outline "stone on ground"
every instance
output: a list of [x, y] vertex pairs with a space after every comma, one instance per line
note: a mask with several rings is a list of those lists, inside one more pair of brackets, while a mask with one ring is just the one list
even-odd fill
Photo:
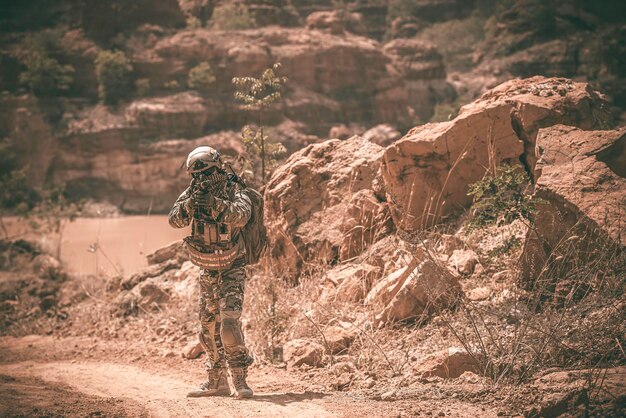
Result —
[[314, 367], [318, 367], [322, 364], [324, 352], [325, 350], [323, 346], [315, 342], [303, 339], [296, 339], [288, 342], [283, 346], [283, 358], [289, 367], [297, 367], [302, 365], [306, 365]]
[[451, 378], [457, 378], [467, 372], [472, 372], [480, 375], [482, 373], [480, 365], [480, 354], [469, 354], [465, 349], [456, 347], [452, 347], [434, 354], [430, 356], [421, 363], [415, 369], [416, 373], [420, 374], [423, 378], [434, 377], [438, 377], [446, 379]]

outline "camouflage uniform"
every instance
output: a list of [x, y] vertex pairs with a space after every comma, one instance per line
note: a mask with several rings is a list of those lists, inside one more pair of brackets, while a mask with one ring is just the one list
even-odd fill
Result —
[[[242, 227], [246, 225], [251, 215], [252, 205], [247, 195], [239, 190], [236, 184], [227, 181], [217, 189], [211, 191], [208, 205], [201, 208], [208, 219], [231, 225], [231, 241], [240, 248], [240, 253], [229, 269], [222, 271], [202, 269], [199, 279], [200, 288], [199, 303], [199, 316], [201, 325], [199, 335], [200, 341], [208, 355], [207, 369], [235, 368], [244, 368], [251, 364], [252, 360], [245, 345], [240, 319], [242, 311], [246, 276], [244, 255], [245, 251], [240, 233]], [[190, 206], [193, 184], [180, 195], [169, 214], [169, 224], [178, 229], [192, 224], [195, 209]]]

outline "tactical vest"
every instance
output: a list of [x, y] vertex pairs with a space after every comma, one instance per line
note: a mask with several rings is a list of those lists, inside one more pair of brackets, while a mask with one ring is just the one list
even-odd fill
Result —
[[192, 263], [202, 268], [209, 270], [226, 270], [230, 268], [235, 260], [245, 255], [245, 247], [242, 243], [240, 237], [240, 232], [232, 230], [231, 225], [206, 219], [196, 213], [193, 217], [192, 222], [192, 234], [184, 239], [185, 245]]

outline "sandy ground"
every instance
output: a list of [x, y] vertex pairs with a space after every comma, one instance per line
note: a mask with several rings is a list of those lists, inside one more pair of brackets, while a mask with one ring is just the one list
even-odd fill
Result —
[[321, 417], [354, 416], [383, 417], [394, 416], [433, 416], [486, 417], [497, 416], [497, 411], [486, 410], [481, 406], [453, 399], [408, 399], [393, 401], [376, 401], [363, 396], [341, 392], [326, 392], [313, 390], [286, 370], [269, 367], [253, 367], [250, 373], [250, 384], [256, 391], [253, 399], [239, 401], [229, 397], [189, 399], [184, 395], [202, 380], [201, 362], [190, 362], [177, 357], [145, 358], [137, 355], [136, 347], [132, 343], [95, 340], [87, 337], [57, 338], [46, 336], [29, 336], [20, 338], [6, 337], [0, 338], [0, 416], [143, 416], [166, 417], [209, 417], [218, 416], [241, 417]]

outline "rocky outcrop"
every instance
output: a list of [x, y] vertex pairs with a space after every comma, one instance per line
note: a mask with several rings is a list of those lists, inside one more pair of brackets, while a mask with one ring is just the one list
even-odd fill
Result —
[[596, 129], [610, 126], [611, 120], [606, 100], [585, 83], [577, 83], [564, 79], [534, 77], [526, 80], [512, 80], [489, 91], [476, 101], [463, 107], [459, 115], [452, 121], [416, 127], [385, 150], [382, 172], [390, 208], [396, 227], [407, 230], [415, 230], [435, 224], [448, 216], [463, 210], [471, 204], [471, 199], [468, 195], [468, 186], [482, 178], [488, 166], [494, 165], [522, 163], [531, 174], [535, 163], [534, 151], [536, 134], [539, 128], [564, 123], [586, 129]]
[[418, 248], [408, 265], [394, 272], [376, 284], [366, 297], [365, 303], [374, 307], [379, 311], [375, 319], [375, 324], [381, 326], [389, 323], [403, 321], [420, 321], [441, 310], [454, 306], [462, 294], [461, 288], [457, 280], [439, 263], [430, 257], [425, 250]]
[[[215, 146], [228, 155], [242, 155], [246, 153], [233, 131], [256, 119], [255, 115], [244, 110], [233, 98], [232, 76], [256, 75], [277, 61], [283, 63], [279, 73], [290, 78], [281, 100], [265, 112], [264, 122], [273, 128], [272, 138], [281, 141], [291, 153], [326, 136], [332, 126], [348, 121], [365, 129], [378, 123], [386, 123], [386, 127], [368, 133], [373, 142], [386, 145], [398, 137], [397, 128], [407, 129], [417, 121], [428, 119], [446, 84], [441, 58], [431, 45], [406, 41], [407, 45], [391, 44], [386, 47], [374, 40], [348, 32], [337, 35], [324, 30], [272, 26], [240, 31], [218, 31], [206, 29], [189, 29], [174, 31], [145, 22], [157, 23], [168, 13], [179, 13], [177, 4], [169, 1], [156, 6], [155, 16], [135, 16], [135, 12], [151, 2], [143, 0], [129, 10], [124, 22], [131, 29], [124, 40], [116, 39], [132, 63], [134, 81], [142, 88], [132, 92], [128, 101], [113, 107], [92, 104], [98, 94], [94, 60], [100, 50], [109, 46], [94, 41], [93, 34], [80, 26], [67, 32], [58, 40], [59, 62], [75, 66], [74, 81], [68, 93], [82, 98], [40, 99], [7, 95], [0, 98], [0, 108], [8, 110], [0, 115], [0, 134], [15, 143], [18, 154], [29, 156], [19, 163], [30, 168], [29, 178], [36, 187], [47, 181], [57, 185], [65, 183], [71, 198], [90, 198], [120, 206], [126, 212], [164, 212], [187, 181], [178, 169], [181, 159], [197, 144]], [[199, 94], [188, 90], [189, 69], [208, 61], [216, 78], [210, 89]], [[109, 16], [112, 10], [110, 5], [94, 7], [103, 13], [93, 19]], [[188, 13], [197, 5], [183, 3]], [[280, 1], [258, 5], [279, 6]], [[54, 151], [44, 153], [33, 152], [43, 148]], [[325, 11], [331, 4], [319, 4]], [[366, 12], [367, 5], [358, 5]], [[39, 160], [34, 165], [33, 154]]]
[[426, 122], [432, 117], [434, 108], [437, 103], [454, 101], [455, 93], [446, 80], [446, 72], [441, 54], [433, 44], [417, 39], [397, 39], [388, 43], [383, 47], [383, 51], [390, 60], [393, 68], [397, 75], [403, 82], [407, 104], [413, 117], [420, 121]]
[[164, 247], [158, 249], [152, 253], [148, 254], [146, 257], [149, 265], [154, 265], [163, 263], [169, 260], [175, 260], [182, 265], [182, 261], [183, 262], [188, 260], [188, 256], [183, 246], [183, 240], [178, 240], [180, 241], [175, 241], [168, 245]]
[[619, 254], [626, 246], [625, 224], [626, 220], [626, 128], [610, 131], [585, 131], [569, 126], [559, 125], [540, 130], [537, 139], [537, 163], [535, 172], [538, 177], [535, 194], [538, 204], [533, 226], [527, 234], [521, 261], [521, 279], [524, 285], [533, 288], [539, 279], [547, 291], [554, 291], [558, 281], [575, 265], [579, 268], [586, 263], [595, 262], [596, 269], [600, 260], [611, 265], [619, 260]]
[[[449, 97], [442, 61], [433, 46], [418, 42], [405, 41], [412, 46], [382, 48], [378, 42], [347, 32], [337, 36], [330, 31], [294, 29], [271, 26], [248, 31], [224, 32], [201, 29], [184, 31], [161, 39], [152, 47], [135, 52], [133, 59], [138, 77], [148, 79], [154, 88], [162, 90], [174, 80], [181, 86], [185, 86], [189, 69], [198, 62], [210, 62], [217, 78], [211, 97], [223, 98], [222, 102], [231, 104], [233, 87], [230, 81], [232, 77], [254, 75], [276, 62], [282, 62], [281, 73], [290, 77], [281, 111], [291, 119], [305, 121], [325, 130], [335, 121], [374, 121], [411, 126], [414, 116], [407, 107], [418, 107], [417, 115], [426, 121], [432, 114], [433, 101], [443, 97]], [[425, 80], [421, 84], [416, 82], [403, 94], [403, 72], [385, 65], [393, 59], [403, 67], [411, 54], [416, 56], [410, 66], [411, 81]], [[326, 22], [328, 16], [337, 16], [337, 12], [321, 12], [310, 16], [310, 23], [313, 27], [324, 26], [319, 20]], [[426, 85], [434, 85], [429, 94]], [[230, 117], [235, 112], [225, 112]]]
[[[346, 225], [361, 226], [365, 231], [372, 227], [377, 216], [385, 210], [376, 202], [372, 202], [372, 211], [364, 206], [366, 214], [362, 217], [353, 212], [362, 208], [358, 204], [350, 214], [350, 202], [358, 191], [372, 189], [383, 152], [382, 147], [356, 136], [344, 141], [335, 139], [309, 146], [291, 156], [284, 165], [278, 168], [267, 185], [265, 193], [266, 223], [270, 239], [271, 259], [276, 272], [296, 277], [308, 263], [331, 263], [338, 259], [343, 247], [363, 244], [361, 240], [355, 244], [352, 239], [344, 240]], [[372, 236], [372, 231], [364, 235], [365, 240]], [[353, 250], [343, 250], [348, 253]]]
[[343, 10], [335, 10], [333, 11], [312, 12], [306, 19], [306, 27], [310, 30], [318, 30], [327, 31], [333, 34], [342, 34], [346, 31], [363, 36], [365, 28], [362, 15], [358, 13], [353, 13]]
[[[190, 93], [168, 97], [134, 102], [115, 111], [100, 105], [66, 113], [68, 126], [48, 164], [38, 167], [56, 184], [65, 183], [67, 191], [75, 198], [92, 198], [108, 201], [130, 212], [165, 212], [190, 181], [180, 166], [186, 155], [197, 146], [206, 145], [215, 147], [228, 159], [232, 161], [247, 153], [236, 131], [225, 131], [201, 137], [207, 118], [202, 98]], [[186, 137], [195, 139], [180, 139]]]

